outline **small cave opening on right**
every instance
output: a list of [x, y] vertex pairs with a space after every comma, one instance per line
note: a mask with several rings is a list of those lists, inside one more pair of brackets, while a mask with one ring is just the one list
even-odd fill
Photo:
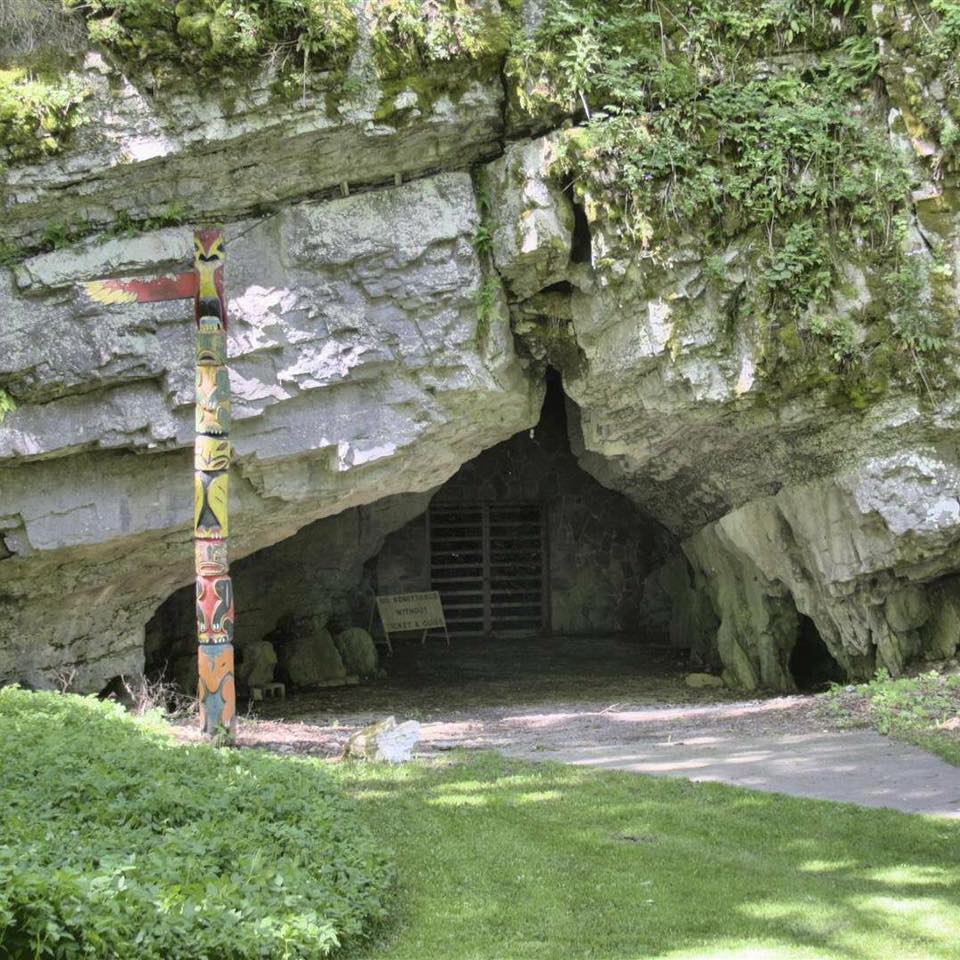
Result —
[[798, 637], [790, 656], [788, 665], [790, 673], [798, 689], [803, 692], [815, 692], [827, 688], [831, 683], [844, 681], [845, 677], [842, 669], [825, 644], [813, 620], [806, 616], [800, 614], [800, 627]]

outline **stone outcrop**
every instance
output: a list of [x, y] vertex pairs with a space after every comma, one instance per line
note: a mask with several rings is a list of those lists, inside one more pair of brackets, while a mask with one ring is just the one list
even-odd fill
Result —
[[834, 658], [851, 677], [864, 677], [880, 666], [897, 675], [910, 659], [925, 654], [937, 659], [952, 656], [960, 639], [957, 628], [960, 581], [956, 575], [960, 544], [957, 468], [930, 451], [926, 455], [906, 453], [860, 463], [856, 471], [793, 487], [735, 510], [686, 541], [685, 550], [702, 577], [722, 619], [717, 639], [722, 659], [734, 682], [747, 687], [788, 685], [789, 678], [779, 676], [796, 636], [796, 611], [810, 617]]
[[[906, 213], [903, 255], [937, 271], [931, 299], [946, 339], [934, 377], [880, 377], [826, 365], [812, 343], [789, 343], [738, 307], [763, 257], [756, 236], [733, 234], [721, 245], [688, 222], [651, 251], [641, 244], [626, 250], [617, 224], [574, 200], [568, 184], [551, 172], [560, 132], [532, 138], [496, 75], [476, 77], [450, 92], [384, 91], [355, 60], [349, 94], [332, 103], [329, 78], [315, 78], [295, 100], [274, 98], [268, 75], [221, 101], [187, 90], [149, 91], [93, 54], [87, 63], [99, 125], [83, 127], [73, 148], [41, 163], [6, 168], [0, 240], [31, 246], [54, 225], [82, 221], [87, 231], [141, 222], [138, 236], [95, 236], [66, 249], [34, 255], [0, 271], [0, 385], [18, 406], [0, 425], [0, 680], [49, 685], [67, 668], [84, 691], [143, 665], [145, 626], [166, 598], [192, 581], [190, 467], [193, 397], [192, 326], [185, 303], [90, 305], [77, 290], [81, 280], [179, 271], [192, 255], [189, 229], [157, 226], [175, 201], [184, 220], [225, 219], [235, 462], [231, 483], [239, 631], [258, 642], [285, 613], [343, 613], [338, 628], [360, 621], [365, 563], [465, 461], [537, 422], [547, 365], [560, 370], [572, 410], [570, 444], [582, 467], [682, 543], [638, 588], [637, 624], [653, 624], [738, 686], [791, 688], [790, 658], [806, 617], [849, 677], [954, 654], [960, 636], [960, 415], [956, 304], [960, 293], [960, 196], [950, 158], [932, 140], [948, 122], [948, 94], [921, 71], [909, 44], [919, 22], [883, 3], [874, 5], [891, 110], [871, 121], [915, 163], [915, 189]], [[853, 325], [876, 308], [877, 277], [851, 254], [826, 310]], [[170, 612], [162, 636], [184, 639], [165, 654], [188, 656], [192, 625]], [[324, 571], [308, 585], [287, 575], [299, 561]], [[918, 357], [886, 344], [902, 372]]]
[[0, 240], [37, 243], [50, 223], [80, 223], [95, 227], [114, 225], [120, 213], [136, 222], [169, 217], [172, 211], [189, 211], [193, 217], [227, 220], [308, 197], [392, 183], [398, 176], [409, 180], [440, 169], [456, 169], [496, 155], [505, 130], [503, 90], [497, 75], [474, 81], [456, 97], [441, 93], [427, 105], [413, 89], [393, 92], [388, 103], [380, 86], [365, 75], [359, 57], [349, 97], [340, 97], [334, 111], [328, 110], [335, 80], [320, 75], [297, 96], [278, 97], [273, 89], [277, 78], [268, 71], [257, 82], [231, 91], [232, 96], [198, 95], [192, 83], [149, 91], [118, 72], [98, 54], [89, 54], [84, 75], [94, 94], [85, 109], [98, 120], [78, 131], [76, 148], [67, 155], [11, 169], [1, 196], [4, 211]]

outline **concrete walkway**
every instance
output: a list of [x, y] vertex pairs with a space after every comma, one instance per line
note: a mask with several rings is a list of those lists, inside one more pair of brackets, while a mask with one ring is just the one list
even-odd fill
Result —
[[623, 744], [584, 745], [540, 750], [501, 748], [505, 754], [531, 760], [547, 760], [655, 775], [681, 777], [696, 781], [716, 781], [759, 790], [960, 819], [960, 770], [924, 751], [866, 730], [749, 737], [705, 734], [678, 741], [645, 741]]

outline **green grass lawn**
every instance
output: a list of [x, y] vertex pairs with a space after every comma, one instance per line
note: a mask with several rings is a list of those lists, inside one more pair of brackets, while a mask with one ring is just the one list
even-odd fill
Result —
[[117, 706], [85, 698], [0, 689], [0, 957], [16, 960], [315, 960], [346, 940], [352, 960], [635, 960], [652, 957], [676, 960], [871, 960], [960, 960], [960, 823], [748, 791], [729, 787], [505, 759], [495, 754], [462, 753], [396, 766], [285, 757], [260, 751], [177, 745], [161, 722], [135, 722]]
[[394, 918], [371, 944], [351, 954], [354, 960], [521, 960], [525, 958], [621, 960], [661, 957], [677, 960], [786, 960], [814, 958], [908, 960], [960, 959], [960, 823], [746, 791], [730, 787], [509, 760], [490, 754], [459, 754], [438, 763], [419, 762], [398, 767], [344, 763], [334, 767], [335, 776], [354, 797], [370, 830], [395, 852], [399, 874], [391, 911]]

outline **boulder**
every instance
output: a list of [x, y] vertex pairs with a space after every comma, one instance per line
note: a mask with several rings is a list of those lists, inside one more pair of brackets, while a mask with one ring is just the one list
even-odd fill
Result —
[[238, 689], [247, 690], [252, 687], [260, 687], [272, 682], [278, 661], [277, 655], [272, 643], [263, 639], [249, 643], [240, 648], [240, 662], [236, 670]]
[[370, 634], [362, 628], [356, 627], [351, 627], [337, 635], [335, 642], [347, 671], [362, 678], [375, 676], [377, 670], [378, 658], [375, 644]]
[[685, 675], [685, 682], [687, 686], [695, 689], [716, 688], [722, 688], [725, 684], [721, 677], [706, 673], [700, 672], [696, 672]]
[[283, 677], [293, 686], [302, 687], [329, 685], [331, 681], [346, 682], [347, 671], [330, 633], [326, 628], [318, 625], [321, 621], [310, 616], [292, 621], [292, 629], [296, 632], [279, 648], [278, 655]]
[[398, 725], [395, 717], [391, 716], [383, 720], [368, 726], [351, 736], [345, 750], [345, 756], [379, 762], [401, 763], [411, 759], [413, 749], [421, 735], [420, 724], [416, 721], [407, 721]]

